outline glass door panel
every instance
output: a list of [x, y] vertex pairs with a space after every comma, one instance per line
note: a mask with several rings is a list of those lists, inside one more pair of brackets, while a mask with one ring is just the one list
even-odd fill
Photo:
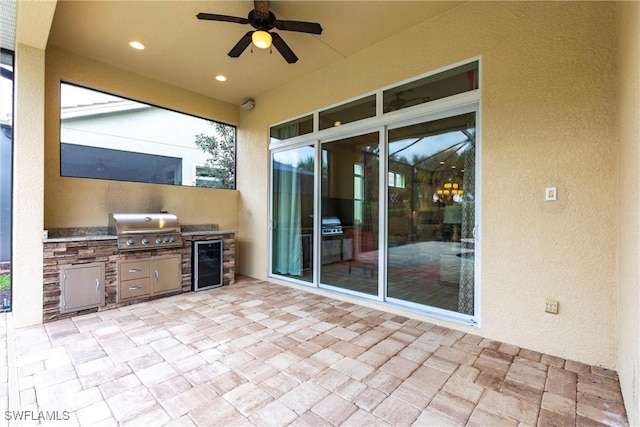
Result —
[[313, 146], [305, 146], [298, 148], [274, 153], [272, 159], [272, 233], [271, 237], [272, 247], [272, 273], [311, 282], [313, 278], [313, 246], [314, 173], [315, 153]]
[[394, 129], [388, 131], [388, 196], [387, 297], [471, 315], [474, 315], [474, 248], [475, 204], [475, 113], [470, 113]]
[[322, 217], [321, 240], [321, 261], [320, 280], [323, 285], [333, 286], [355, 292], [373, 295], [378, 295], [378, 273], [379, 255], [378, 248], [379, 226], [379, 133], [375, 132], [323, 144], [323, 168], [321, 208]]

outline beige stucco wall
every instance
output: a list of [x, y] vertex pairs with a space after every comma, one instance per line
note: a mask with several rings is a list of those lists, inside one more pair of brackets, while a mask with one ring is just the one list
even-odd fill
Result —
[[202, 224], [215, 223], [225, 230], [236, 230], [238, 226], [237, 219], [238, 191], [137, 183], [60, 177], [59, 120], [59, 81], [71, 82], [201, 117], [235, 125], [238, 121], [237, 113], [238, 107], [133, 74], [109, 65], [93, 61], [49, 46], [47, 50], [46, 61], [45, 199], [44, 228], [103, 226], [107, 225], [109, 212], [157, 212], [163, 210], [176, 214], [181, 224]]
[[618, 327], [618, 355], [617, 366], [630, 425], [640, 425], [640, 262], [640, 194], [638, 190], [640, 186], [640, 2], [625, 2], [618, 5], [618, 35], [619, 99], [620, 123], [619, 184], [620, 192], [618, 217], [620, 226], [618, 235], [619, 247]]
[[[482, 220], [481, 329], [444, 324], [546, 353], [608, 367], [616, 367], [616, 162], [617, 156], [615, 38], [615, 4], [604, 2], [583, 3], [565, 2], [469, 2], [437, 18], [410, 29], [345, 60], [282, 87], [256, 99], [256, 109], [241, 113], [239, 136], [243, 143], [238, 155], [240, 200], [239, 225], [243, 235], [252, 237], [240, 256], [241, 272], [259, 278], [267, 277], [268, 199], [268, 125], [276, 123], [478, 55], [482, 57], [481, 151], [482, 167]], [[560, 314], [554, 315], [543, 313], [545, 297], [559, 300]], [[558, 186], [559, 201], [544, 203], [544, 186]]]
[[15, 81], [16, 93], [14, 131], [13, 219], [12, 283], [13, 293], [13, 318], [17, 327], [42, 323], [42, 271], [43, 261], [42, 256], [33, 256], [42, 253], [43, 199], [43, 168], [44, 160], [43, 147], [44, 125], [44, 76], [45, 54], [44, 50], [18, 43], [15, 54]]

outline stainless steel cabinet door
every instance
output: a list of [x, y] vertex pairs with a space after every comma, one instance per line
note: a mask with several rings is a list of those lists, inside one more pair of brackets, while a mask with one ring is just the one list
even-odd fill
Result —
[[104, 263], [92, 263], [88, 264], [65, 266], [61, 268], [61, 312], [64, 313], [102, 306], [105, 304], [104, 277], [105, 268]]
[[156, 294], [180, 290], [181, 284], [181, 258], [180, 254], [175, 256], [159, 257], [152, 258], [152, 293]]

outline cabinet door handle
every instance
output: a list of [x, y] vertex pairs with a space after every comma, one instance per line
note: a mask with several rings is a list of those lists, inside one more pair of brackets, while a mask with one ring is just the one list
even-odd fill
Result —
[[137, 268], [135, 269], [129, 269], [129, 273], [134, 273], [143, 271], [142, 270]]
[[137, 285], [135, 286], [129, 287], [129, 290], [138, 290], [142, 288], [142, 286], [141, 285]]
[[154, 273], [155, 281], [158, 282], [159, 280], [159, 273], [156, 269]]
[[99, 292], [100, 288], [100, 282], [98, 278], [96, 278], [96, 292]]

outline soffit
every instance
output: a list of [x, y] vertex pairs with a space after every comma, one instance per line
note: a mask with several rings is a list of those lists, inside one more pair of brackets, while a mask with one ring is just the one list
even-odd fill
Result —
[[[406, 29], [433, 18], [458, 6], [459, 2], [406, 1], [272, 1], [270, 9], [280, 19], [319, 22], [323, 28], [321, 36], [285, 31], [277, 31], [300, 59], [296, 64], [287, 64], [279, 53], [248, 48], [239, 58], [230, 58], [226, 54], [246, 32], [252, 29], [250, 25], [196, 20], [195, 14], [203, 12], [245, 17], [253, 7], [253, 1], [110, 1], [60, 1], [57, 5], [49, 39], [49, 45], [226, 102], [239, 104], [248, 98], [255, 98], [288, 82], [354, 55], [370, 46]], [[127, 46], [130, 40], [139, 40], [147, 46], [144, 51], [136, 51]], [[217, 83], [213, 77], [218, 74], [225, 74], [229, 80], [223, 84]]]

